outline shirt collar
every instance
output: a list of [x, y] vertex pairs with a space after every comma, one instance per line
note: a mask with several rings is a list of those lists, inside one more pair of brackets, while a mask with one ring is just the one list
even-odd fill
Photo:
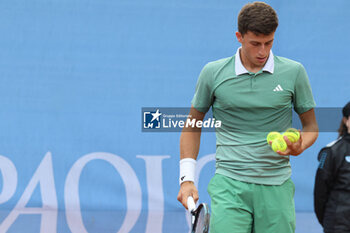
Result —
[[[235, 57], [235, 71], [237, 76], [242, 74], [249, 73], [249, 72], [243, 65], [240, 58], [240, 54], [239, 52], [241, 48], [242, 47], [238, 48]], [[271, 50], [270, 51], [269, 57], [265, 65], [262, 70], [265, 71], [269, 72], [269, 73], [273, 74], [274, 70], [274, 56]]]

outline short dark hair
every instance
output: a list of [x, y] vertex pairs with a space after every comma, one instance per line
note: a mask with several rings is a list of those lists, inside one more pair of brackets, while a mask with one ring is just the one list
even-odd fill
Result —
[[244, 6], [241, 10], [238, 16], [238, 31], [243, 35], [249, 31], [250, 31], [257, 35], [261, 34], [268, 35], [276, 31], [278, 24], [278, 19], [277, 14], [273, 8], [269, 5], [263, 2], [252, 2], [254, 3], [249, 3]]
[[343, 108], [342, 110], [343, 116], [344, 117], [348, 118], [350, 115], [350, 100]]
[[[344, 119], [342, 119], [340, 123], [340, 126], [338, 130], [338, 137], [341, 137], [347, 134], [348, 132], [348, 128], [345, 124], [343, 120]], [[343, 118], [344, 118], [348, 119], [350, 116], [350, 101], [343, 107], [342, 111], [343, 115]]]

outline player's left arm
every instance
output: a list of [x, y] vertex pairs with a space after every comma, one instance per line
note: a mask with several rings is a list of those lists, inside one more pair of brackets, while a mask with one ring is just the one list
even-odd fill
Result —
[[294, 143], [290, 142], [286, 136], [284, 136], [284, 138], [288, 146], [286, 151], [282, 152], [277, 152], [281, 155], [291, 155], [296, 156], [300, 154], [305, 150], [311, 146], [316, 140], [318, 136], [318, 125], [316, 120], [314, 108], [309, 110], [299, 115], [302, 125], [302, 129], [300, 133], [300, 139], [296, 142]]

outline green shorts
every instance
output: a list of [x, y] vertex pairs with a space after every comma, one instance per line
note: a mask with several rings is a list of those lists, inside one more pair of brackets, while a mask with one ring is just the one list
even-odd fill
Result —
[[248, 183], [235, 180], [219, 174], [216, 174], [211, 180], [208, 187], [208, 191], [211, 197], [211, 206], [210, 233], [295, 233], [295, 221], [294, 192], [295, 190], [294, 183], [289, 179], [281, 185], [265, 185]]

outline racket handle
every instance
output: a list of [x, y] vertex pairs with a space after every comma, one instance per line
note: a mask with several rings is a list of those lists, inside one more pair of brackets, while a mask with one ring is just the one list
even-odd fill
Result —
[[196, 207], [195, 204], [194, 200], [192, 196], [189, 196], [187, 200], [187, 205], [189, 213], [190, 212], [194, 211]]

